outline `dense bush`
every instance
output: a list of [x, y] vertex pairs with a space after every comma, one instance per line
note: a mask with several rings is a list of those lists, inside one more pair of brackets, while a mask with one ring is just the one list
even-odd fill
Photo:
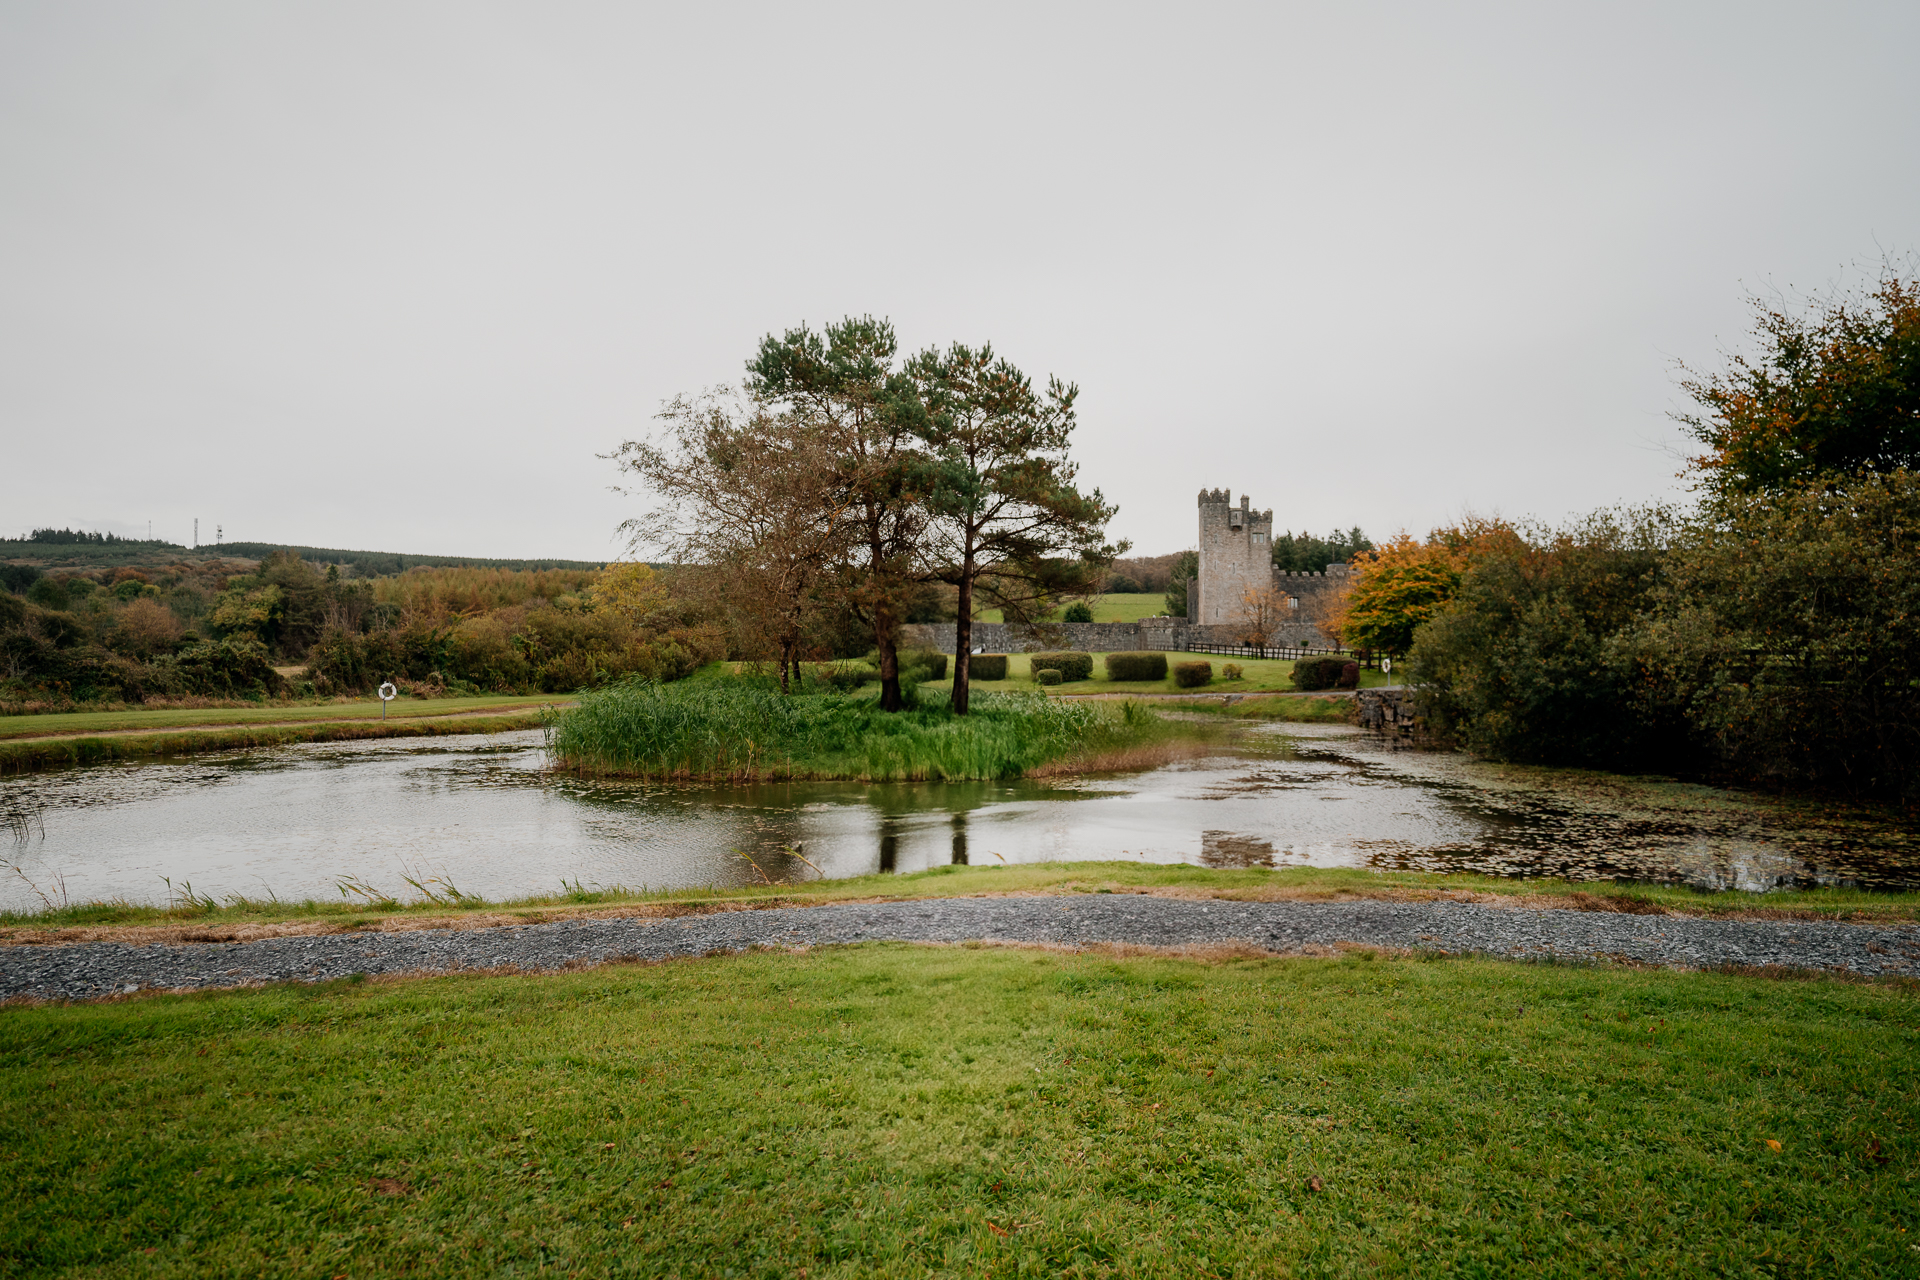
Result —
[[242, 636], [191, 644], [153, 665], [162, 692], [228, 697], [272, 697], [286, 692], [284, 679], [274, 670], [267, 648], [254, 638]]
[[1223, 679], [1230, 681], [1243, 679], [1243, 668], [1238, 664], [1226, 662], [1223, 666], [1222, 675]]
[[1670, 696], [1653, 693], [1642, 677], [1630, 637], [1655, 602], [1672, 530], [1656, 517], [1617, 517], [1600, 514], [1560, 532], [1531, 531], [1508, 550], [1481, 554], [1462, 575], [1453, 599], [1418, 629], [1408, 669], [1421, 694], [1429, 727], [1481, 755], [1528, 762], [1657, 770], [1680, 764], [1688, 734], [1673, 718]]
[[947, 653], [931, 650], [902, 651], [898, 658], [903, 669], [915, 669], [921, 673], [920, 679], [925, 682], [939, 683], [946, 679], [949, 659]]
[[1093, 662], [1091, 654], [1073, 651], [1052, 651], [1031, 654], [1029, 662], [1030, 667], [1035, 673], [1045, 668], [1059, 672], [1063, 682], [1086, 680], [1091, 677]]
[[974, 654], [967, 657], [969, 680], [980, 681], [995, 681], [1007, 679], [1008, 660], [1007, 655]]
[[1034, 669], [1031, 676], [1035, 682], [1043, 686], [1053, 686], [1061, 684], [1063, 680], [1062, 673], [1057, 669], [1049, 667]]
[[1203, 686], [1211, 682], [1213, 673], [1211, 663], [1207, 661], [1184, 661], [1173, 665], [1173, 674], [1176, 685], [1183, 688], [1191, 688]]
[[37, 567], [28, 565], [0, 564], [0, 587], [6, 591], [17, 594], [25, 593], [42, 575], [42, 571]]
[[1067, 606], [1063, 614], [1063, 621], [1067, 623], [1091, 623], [1095, 621], [1091, 608], [1087, 603], [1078, 601]]
[[1343, 669], [1349, 664], [1347, 659], [1340, 657], [1310, 657], [1295, 661], [1291, 677], [1294, 687], [1301, 690], [1320, 690], [1334, 688], [1340, 685]]
[[1337, 688], [1354, 689], [1359, 685], [1361, 668], [1359, 662], [1349, 660], [1343, 664], [1337, 683]]
[[1107, 678], [1113, 681], [1156, 681], [1165, 680], [1168, 668], [1165, 654], [1156, 652], [1116, 652], [1105, 655], [1104, 662]]
[[486, 692], [572, 692], [632, 676], [661, 681], [677, 680], [723, 655], [725, 644], [717, 632], [694, 627], [655, 635], [608, 613], [577, 614], [548, 608], [528, 611], [505, 610], [445, 626], [425, 623], [363, 634], [328, 627], [309, 653], [309, 676], [321, 693], [366, 693], [384, 680], [400, 678]]

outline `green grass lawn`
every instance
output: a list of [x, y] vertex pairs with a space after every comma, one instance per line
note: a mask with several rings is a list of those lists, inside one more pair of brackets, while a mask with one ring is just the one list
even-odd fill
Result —
[[[1106, 676], [1103, 653], [1094, 654], [1094, 668], [1090, 680], [1048, 687], [1047, 691], [1055, 695], [1101, 693], [1238, 693], [1294, 691], [1291, 677], [1295, 660], [1242, 659], [1214, 654], [1167, 652], [1169, 676], [1161, 681], [1109, 681]], [[972, 681], [971, 688], [985, 690], [1034, 689], [1028, 654], [1011, 654], [1009, 660], [1007, 681]], [[1215, 674], [1212, 683], [1195, 690], [1182, 689], [1174, 684], [1171, 671], [1175, 663], [1194, 660], [1211, 662]], [[1390, 682], [1382, 672], [1361, 670], [1362, 688], [1381, 687]], [[1243, 679], [1228, 681], [1222, 676], [1225, 664], [1238, 664], [1243, 670]], [[951, 689], [952, 680], [921, 686], [928, 692]]]
[[[1095, 622], [1131, 622], [1166, 613], [1165, 593], [1118, 593], [1100, 596], [1088, 602]], [[1003, 613], [996, 608], [978, 612], [978, 621], [1004, 622]]]
[[1905, 987], [1456, 960], [1130, 957], [1031, 950], [870, 945], [527, 977], [464, 977], [266, 990], [0, 1012], [1, 1265], [7, 1274], [112, 1276], [633, 1274], [662, 1276], [1909, 1275], [1919, 1274], [1920, 1004]]
[[[324, 720], [381, 719], [380, 699], [371, 696], [358, 702], [236, 708], [144, 710], [41, 714], [0, 717], [0, 739], [58, 734], [113, 732], [209, 725], [233, 725]], [[487, 695], [440, 699], [395, 699], [386, 710], [387, 718], [405, 718], [537, 705], [570, 700], [571, 695]]]

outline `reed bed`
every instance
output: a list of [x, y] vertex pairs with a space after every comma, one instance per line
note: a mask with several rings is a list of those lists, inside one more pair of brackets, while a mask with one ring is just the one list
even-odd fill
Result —
[[667, 780], [735, 781], [804, 778], [878, 781], [999, 779], [1071, 757], [1091, 758], [1188, 734], [1191, 727], [1165, 721], [1142, 706], [1074, 704], [1026, 693], [977, 694], [970, 716], [954, 716], [945, 705], [920, 705], [898, 713], [881, 712], [870, 697], [823, 691], [784, 696], [769, 684], [744, 679], [663, 684], [632, 682], [582, 696], [578, 708], [547, 714], [547, 743], [560, 768], [579, 773]]

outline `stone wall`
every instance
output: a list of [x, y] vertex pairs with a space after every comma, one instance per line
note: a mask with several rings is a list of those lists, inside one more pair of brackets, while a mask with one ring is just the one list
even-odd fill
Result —
[[1362, 689], [1356, 693], [1358, 721], [1361, 727], [1370, 732], [1416, 745], [1430, 745], [1424, 720], [1417, 712], [1414, 690], [1405, 686], [1386, 688]]
[[[1182, 619], [1156, 619], [1133, 623], [1063, 623], [1034, 631], [1005, 624], [975, 621], [972, 628], [972, 644], [986, 653], [1017, 653], [1061, 649], [1089, 652], [1148, 650], [1177, 650], [1188, 644], [1236, 645], [1241, 641], [1240, 628], [1233, 626], [1195, 626]], [[956, 639], [955, 623], [914, 624], [903, 628], [903, 642], [952, 654]], [[1284, 628], [1272, 644], [1323, 647], [1327, 644], [1312, 629]], [[1291, 637], [1297, 630], [1301, 637], [1297, 642]]]

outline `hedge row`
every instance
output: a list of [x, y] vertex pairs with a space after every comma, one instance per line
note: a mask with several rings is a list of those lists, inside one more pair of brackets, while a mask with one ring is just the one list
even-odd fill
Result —
[[1091, 677], [1093, 664], [1092, 655], [1084, 652], [1059, 651], [1034, 653], [1030, 658], [1030, 668], [1038, 679], [1038, 673], [1044, 670], [1053, 670], [1059, 672], [1062, 683], [1085, 680]]
[[1104, 663], [1108, 679], [1116, 681], [1157, 681], [1165, 679], [1168, 669], [1166, 657], [1162, 652], [1112, 652], [1105, 656]]
[[1322, 657], [1297, 660], [1293, 669], [1292, 680], [1296, 688], [1303, 690], [1317, 690], [1331, 688], [1356, 688], [1359, 680], [1359, 664], [1355, 661], [1340, 657]]
[[1005, 680], [1007, 676], [1008, 660], [1007, 655], [974, 654], [968, 658], [968, 671], [970, 680], [979, 681]]
[[1174, 665], [1173, 669], [1176, 686], [1187, 688], [1198, 687], [1208, 684], [1212, 678], [1212, 667], [1209, 661], [1184, 661]]

